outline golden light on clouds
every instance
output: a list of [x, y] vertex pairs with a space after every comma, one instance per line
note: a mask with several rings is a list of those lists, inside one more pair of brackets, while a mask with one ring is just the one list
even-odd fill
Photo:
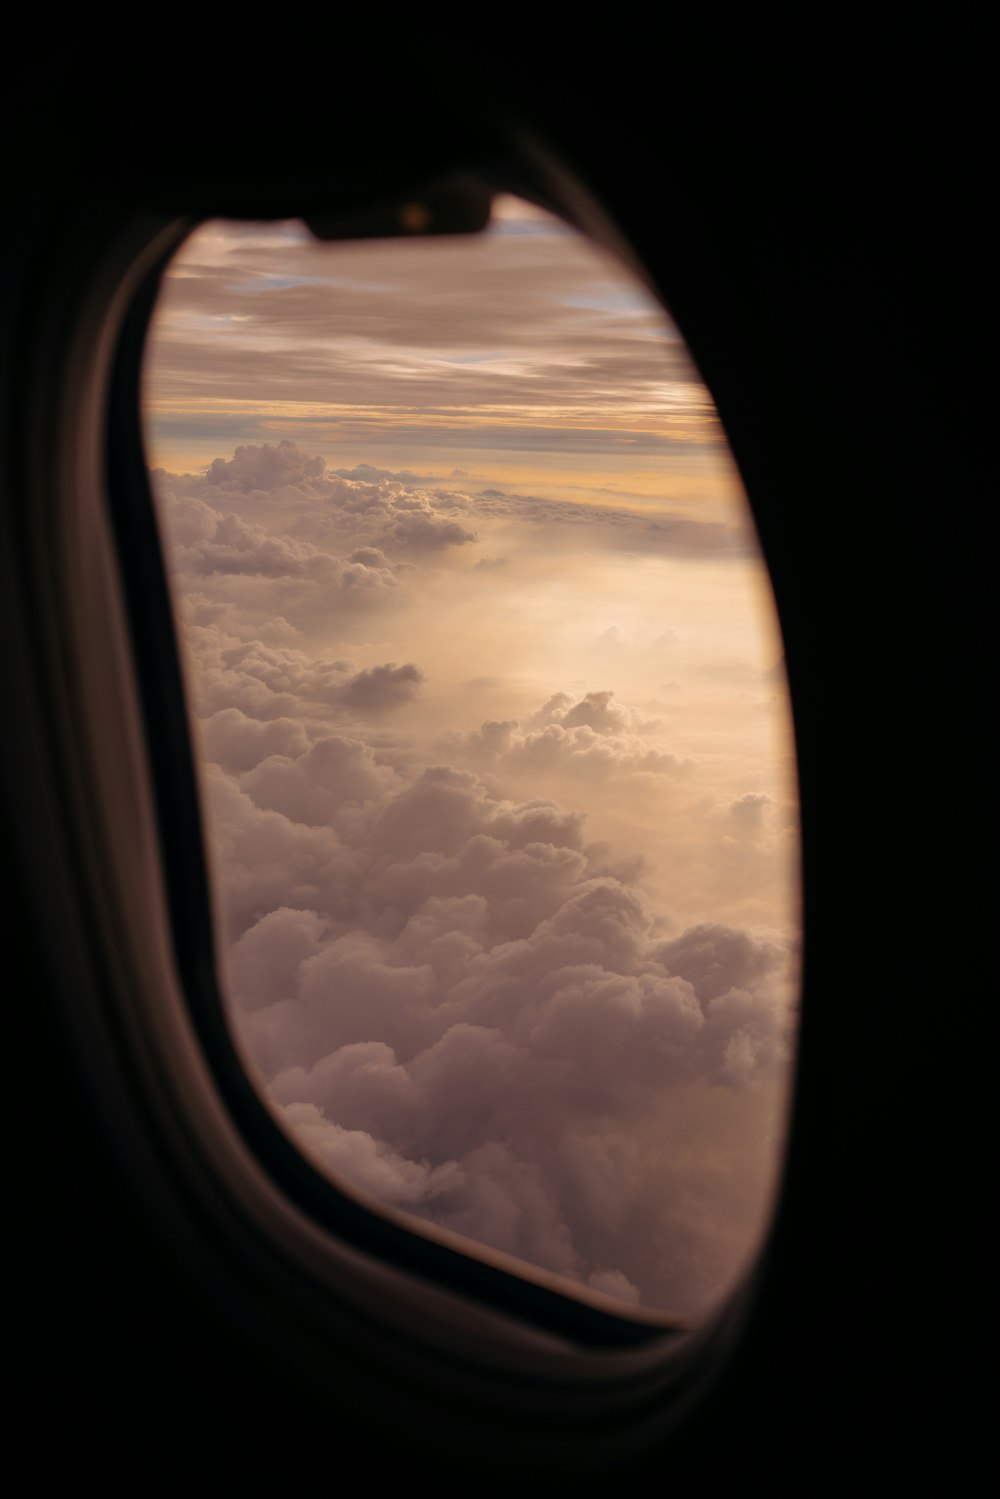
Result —
[[661, 495], [680, 499], [684, 475], [702, 510], [722, 493], [724, 507], [738, 508], [738, 485], [711, 398], [693, 369], [684, 345], [647, 292], [624, 278], [604, 255], [542, 213], [506, 198], [497, 205], [494, 231], [472, 240], [337, 246], [316, 245], [299, 226], [204, 228], [182, 249], [164, 291], [147, 387], [152, 465], [196, 470], [212, 459], [223, 431], [249, 439], [287, 436], [311, 444], [337, 467], [363, 463], [443, 472], [474, 463], [488, 483], [488, 464], [507, 484], [558, 486], [580, 499], [616, 490], [623, 503], [646, 505]]
[[622, 411], [596, 400], [588, 406], [559, 406], [536, 400], [527, 410], [523, 405], [478, 403], [474, 408], [459, 406], [415, 406], [402, 403], [371, 405], [309, 401], [224, 398], [217, 396], [151, 397], [146, 407], [149, 419], [174, 415], [221, 414], [328, 421], [332, 432], [344, 418], [391, 424], [403, 419], [435, 427], [459, 429], [473, 425], [549, 429], [567, 428], [595, 432], [631, 432], [674, 436], [676, 440], [721, 443], [725, 441], [714, 408], [707, 395], [680, 385], [662, 388], [657, 401], [651, 399], [645, 409]]
[[608, 256], [538, 210], [504, 199], [487, 234], [460, 240], [317, 245], [299, 225], [207, 225], [190, 238], [168, 275], [150, 339], [145, 387], [147, 438], [186, 650], [234, 1031], [264, 1094], [303, 1149], [364, 1200], [618, 1304], [700, 1315], [732, 1284], [758, 1241], [778, 1168], [794, 1026], [798, 929], [796, 786], [780, 635], [739, 479], [709, 395], [668, 317]]

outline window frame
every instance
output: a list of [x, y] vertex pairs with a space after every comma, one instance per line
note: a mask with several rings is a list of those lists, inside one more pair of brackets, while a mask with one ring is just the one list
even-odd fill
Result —
[[[672, 1329], [572, 1299], [546, 1284], [544, 1274], [509, 1270], [500, 1256], [471, 1254], [364, 1207], [315, 1170], [273, 1120], [245, 1072], [229, 1034], [215, 972], [197, 787], [175, 633], [145, 463], [139, 391], [145, 337], [160, 277], [174, 250], [201, 219], [112, 208], [70, 236], [78, 274], [56, 268], [66, 287], [45, 355], [60, 374], [49, 411], [56, 464], [45, 467], [28, 517], [38, 577], [54, 626], [48, 645], [57, 692], [67, 790], [64, 812], [84, 902], [91, 976], [66, 1007], [95, 1104], [148, 1211], [188, 1244], [201, 1270], [239, 1317], [249, 1288], [255, 1315], [290, 1362], [322, 1385], [346, 1348], [403, 1384], [402, 1406], [429, 1399], [440, 1413], [459, 1384], [464, 1408], [444, 1418], [466, 1435], [478, 1424], [528, 1426], [537, 1460], [568, 1463], [562, 1433], [566, 1420], [587, 1424], [571, 1467], [588, 1470], [662, 1438], [716, 1378], [748, 1312], [765, 1250], [716, 1314], [697, 1330]], [[501, 180], [504, 187], [532, 197], [637, 263], [575, 182], [536, 150]]]

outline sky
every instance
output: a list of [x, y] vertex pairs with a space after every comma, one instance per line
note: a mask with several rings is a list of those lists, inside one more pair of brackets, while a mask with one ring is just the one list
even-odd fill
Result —
[[744, 495], [712, 402], [674, 325], [629, 270], [555, 219], [506, 197], [483, 236], [321, 245], [300, 224], [206, 224], [192, 235], [169, 268], [150, 332], [144, 380], [147, 448], [183, 644], [230, 1021], [248, 1068], [278, 1120], [322, 1170], [380, 1210], [568, 1291], [634, 1313], [701, 1318], [736, 1281], [761, 1237], [780, 1165], [794, 1034], [799, 936], [795, 772], [781, 642]]

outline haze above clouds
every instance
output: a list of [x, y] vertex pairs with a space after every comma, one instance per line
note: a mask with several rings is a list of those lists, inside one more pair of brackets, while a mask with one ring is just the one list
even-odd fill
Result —
[[640, 289], [564, 226], [508, 199], [486, 237], [443, 244], [313, 245], [297, 226], [207, 226], [190, 239], [170, 272], [151, 336], [145, 393], [154, 485], [185, 647], [233, 1026], [279, 1118], [323, 1168], [375, 1201], [630, 1305], [698, 1316], [720, 1297], [751, 1253], [767, 1212], [780, 1153], [795, 995], [797, 813], [781, 654], [768, 588], [714, 411], [674, 329]]

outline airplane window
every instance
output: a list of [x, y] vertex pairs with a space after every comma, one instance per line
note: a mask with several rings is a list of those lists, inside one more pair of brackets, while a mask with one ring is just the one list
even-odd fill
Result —
[[191, 235], [168, 269], [148, 339], [144, 386], [146, 442], [185, 659], [230, 1027], [250, 1074], [281, 1126], [340, 1188], [420, 1231], [631, 1315], [704, 1317], [747, 1268], [766, 1226], [783, 1148], [796, 1005], [798, 813], [787, 687], [773, 602], [742, 490], [714, 407], [676, 328], [634, 275], [559, 219], [505, 196], [481, 236], [320, 244], [302, 224], [210, 222]]

